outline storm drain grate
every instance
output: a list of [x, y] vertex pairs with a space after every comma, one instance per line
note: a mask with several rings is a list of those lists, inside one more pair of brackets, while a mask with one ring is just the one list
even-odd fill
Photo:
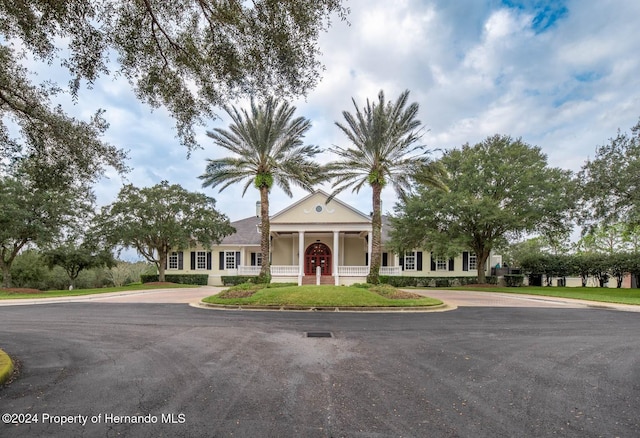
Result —
[[333, 337], [332, 333], [330, 332], [306, 332], [306, 337], [311, 338], [329, 338]]

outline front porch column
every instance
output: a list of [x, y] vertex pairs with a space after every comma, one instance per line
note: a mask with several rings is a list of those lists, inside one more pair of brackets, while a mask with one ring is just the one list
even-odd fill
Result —
[[302, 278], [304, 275], [304, 250], [305, 252], [304, 243], [304, 231], [298, 231], [299, 236], [298, 263], [299, 268], [298, 281], [298, 286], [302, 285]]
[[333, 251], [334, 253], [332, 258], [333, 260], [333, 266], [335, 286], [339, 286], [339, 274], [338, 270], [339, 264], [339, 231], [333, 231]]

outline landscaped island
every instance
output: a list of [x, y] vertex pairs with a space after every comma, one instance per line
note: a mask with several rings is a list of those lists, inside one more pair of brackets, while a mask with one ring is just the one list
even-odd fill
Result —
[[442, 301], [410, 292], [402, 291], [388, 285], [374, 285], [360, 284], [349, 286], [300, 286], [288, 284], [245, 284], [235, 286], [220, 293], [203, 299], [203, 302], [211, 304], [236, 306], [293, 307], [308, 308], [315, 307], [365, 307], [369, 308], [384, 307], [426, 307], [442, 305]]

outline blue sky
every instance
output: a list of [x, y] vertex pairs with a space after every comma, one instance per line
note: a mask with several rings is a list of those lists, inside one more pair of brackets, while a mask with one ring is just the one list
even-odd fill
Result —
[[[326, 68], [321, 83], [305, 99], [296, 100], [297, 114], [311, 119], [313, 126], [305, 140], [326, 149], [334, 145], [349, 146], [334, 122], [341, 121], [343, 110], [353, 111], [352, 96], [360, 106], [383, 89], [388, 99], [394, 99], [405, 89], [411, 90], [410, 100], [420, 103], [419, 117], [425, 128], [423, 144], [438, 151], [478, 142], [493, 134], [511, 135], [543, 149], [551, 165], [577, 171], [598, 145], [604, 144], [620, 129], [627, 132], [640, 118], [640, 44], [637, 30], [640, 5], [638, 0], [558, 1], [519, 0], [422, 0], [350, 0], [350, 26], [339, 21], [319, 40]], [[136, 100], [126, 81], [109, 77], [100, 79], [91, 90], [82, 90], [78, 104], [66, 106], [69, 113], [85, 119], [98, 108], [105, 108], [110, 127], [105, 139], [129, 151], [131, 172], [124, 180], [112, 171], [94, 187], [100, 205], [114, 201], [121, 184], [128, 182], [140, 187], [153, 185], [164, 179], [193, 191], [201, 191], [217, 199], [217, 207], [234, 221], [254, 214], [258, 192], [250, 188], [242, 199], [242, 185], [232, 186], [219, 194], [217, 189], [202, 189], [198, 177], [204, 170], [207, 158], [223, 157], [226, 152], [215, 147], [204, 131], [229, 124], [221, 111], [220, 118], [199, 129], [198, 137], [203, 149], [194, 151], [189, 158], [175, 137], [174, 123], [163, 109], [153, 111]], [[364, 190], [358, 195], [345, 191], [339, 198], [366, 213], [371, 210], [370, 191]], [[275, 187], [270, 197], [273, 214], [306, 194], [296, 189], [293, 201]], [[390, 212], [396, 199], [391, 188], [383, 192], [383, 209]], [[58, 74], [52, 69], [39, 69], [41, 79]], [[328, 161], [336, 157], [325, 151], [319, 160]]]

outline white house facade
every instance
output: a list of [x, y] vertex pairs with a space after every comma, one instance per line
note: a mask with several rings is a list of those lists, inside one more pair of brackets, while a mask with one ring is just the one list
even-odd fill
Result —
[[[322, 191], [316, 191], [270, 217], [270, 241], [271, 273], [273, 282], [296, 282], [300, 284], [325, 284], [346, 285], [365, 282], [369, 271], [372, 236], [371, 217], [335, 198], [327, 204], [328, 194]], [[166, 274], [208, 274], [210, 285], [223, 285], [223, 276], [258, 275], [262, 261], [260, 246], [260, 218], [250, 217], [231, 223], [237, 231], [209, 249], [197, 247], [182, 251], [174, 251], [169, 254]], [[465, 252], [452, 259], [437, 257], [428, 252], [417, 249], [403, 254], [396, 254], [383, 246], [388, 238], [388, 224], [383, 217], [382, 241], [383, 245], [380, 275], [391, 276], [436, 277], [477, 277], [477, 260], [474, 254]], [[488, 264], [486, 271], [488, 276], [492, 264]]]

